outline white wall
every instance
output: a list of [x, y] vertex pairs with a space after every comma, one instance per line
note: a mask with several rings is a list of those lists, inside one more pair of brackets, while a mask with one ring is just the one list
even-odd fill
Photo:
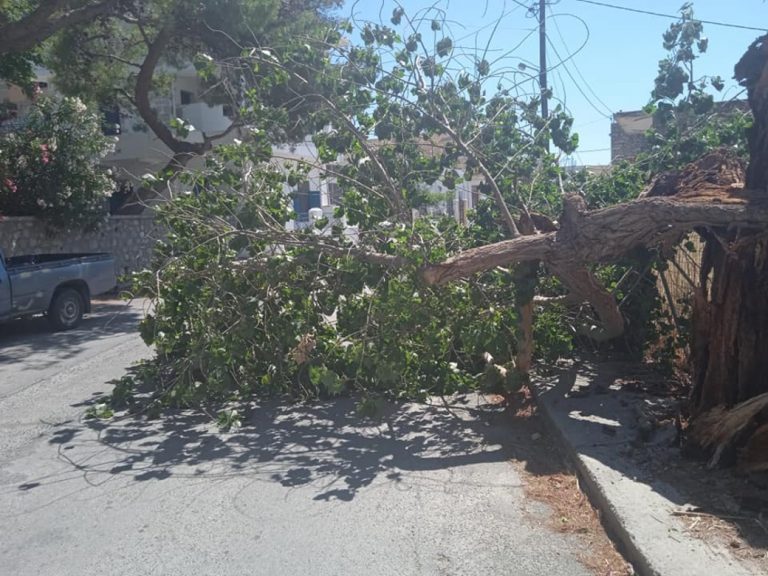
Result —
[[[148, 129], [139, 116], [125, 112], [121, 112], [121, 131], [115, 151], [104, 159], [103, 164], [118, 169], [122, 176], [131, 179], [137, 180], [147, 173], [154, 173], [166, 166], [172, 155], [170, 150]], [[220, 105], [210, 106], [201, 102], [195, 102], [186, 106], [181, 106], [181, 89], [194, 93], [194, 100], [198, 100], [202, 87], [193, 69], [186, 69], [179, 72], [179, 76], [174, 80], [172, 90], [165, 96], [156, 94], [152, 103], [162, 120], [168, 121], [175, 115], [188, 121], [195, 128], [186, 139], [191, 142], [203, 142], [203, 134], [210, 136], [222, 133], [231, 125], [231, 120], [224, 115], [224, 107]], [[32, 103], [18, 87], [0, 83], [0, 102], [7, 101], [17, 103], [20, 117], [28, 111]], [[39, 68], [36, 72], [36, 81], [49, 83], [45, 93], [52, 95], [57, 94], [54, 82], [49, 72]], [[237, 134], [233, 134], [220, 143], [232, 142]]]

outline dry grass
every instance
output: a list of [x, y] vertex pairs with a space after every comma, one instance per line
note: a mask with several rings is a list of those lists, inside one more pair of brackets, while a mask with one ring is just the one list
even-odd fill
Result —
[[583, 551], [578, 559], [597, 576], [629, 576], [633, 574], [632, 568], [621, 555], [607, 535], [597, 512], [580, 488], [577, 476], [569, 471], [557, 446], [550, 438], [545, 426], [537, 414], [535, 405], [528, 394], [522, 394], [509, 408], [514, 415], [514, 426], [522, 428], [532, 438], [536, 437], [535, 448], [518, 459], [518, 467], [524, 482], [526, 494], [529, 498], [545, 504], [553, 511], [547, 525], [554, 531], [572, 535], [581, 543]]
[[538, 476], [526, 475], [526, 494], [531, 498], [547, 504], [553, 511], [549, 523], [550, 527], [557, 532], [575, 535], [584, 546], [579, 560], [597, 576], [630, 576], [634, 572], [617, 550], [612, 541], [608, 538], [600, 521], [598, 513], [581, 490], [576, 476], [568, 473], [560, 473], [547, 476]]
[[718, 548], [724, 545], [730, 548], [730, 552], [755, 570], [755, 573], [768, 574], [768, 553], [765, 549], [761, 549], [753, 546], [744, 538], [743, 532], [745, 528], [744, 523], [755, 524], [768, 533], [768, 526], [760, 519], [739, 516], [721, 517], [705, 513], [681, 511], [676, 514], [684, 524], [687, 533], [708, 545]]

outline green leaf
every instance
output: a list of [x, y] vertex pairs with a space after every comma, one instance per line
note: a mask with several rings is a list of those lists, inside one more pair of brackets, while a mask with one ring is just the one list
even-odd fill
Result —
[[440, 57], [447, 57], [453, 47], [453, 43], [451, 38], [446, 37], [442, 39], [437, 43], [437, 52]]

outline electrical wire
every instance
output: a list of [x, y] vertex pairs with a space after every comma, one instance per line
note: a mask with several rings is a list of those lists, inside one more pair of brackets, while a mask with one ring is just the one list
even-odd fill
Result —
[[[615, 9], [631, 12], [677, 20], [681, 17], [680, 16], [627, 7], [594, 0], [575, 0], [575, 1], [588, 4]], [[764, 32], [768, 32], [768, 28], [761, 28], [715, 21], [697, 19], [695, 18], [690, 21], [711, 25], [731, 28]]]
[[568, 76], [571, 80], [578, 91], [585, 99], [590, 106], [599, 114], [607, 119], [612, 119], [612, 116], [605, 113], [605, 111], [601, 110], [587, 94], [582, 88], [573, 75], [561, 56], [557, 48], [550, 38], [547, 35], [547, 41], [563, 65], [563, 68]]
[[[594, 97], [597, 102], [606, 110], [611, 117], [613, 116], [613, 111], [600, 97], [592, 88], [590, 84], [581, 72], [577, 64], [575, 59], [571, 59], [571, 63], [574, 69], [588, 90]], [[572, 14], [556, 14], [551, 17], [558, 35], [563, 45], [569, 53], [570, 49], [558, 24], [557, 17], [563, 15], [573, 17], [580, 21], [584, 27], [587, 33], [587, 38], [582, 46], [583, 47], [589, 39], [590, 35], [590, 31], [586, 22], [581, 18]], [[573, 57], [577, 52], [572, 55]]]

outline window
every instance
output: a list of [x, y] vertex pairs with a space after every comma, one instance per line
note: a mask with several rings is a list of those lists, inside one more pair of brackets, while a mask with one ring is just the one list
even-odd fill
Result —
[[329, 205], [334, 206], [340, 206], [342, 197], [342, 192], [340, 186], [335, 182], [327, 182], [328, 190], [328, 197]]
[[185, 90], [180, 90], [180, 102], [182, 106], [189, 105], [194, 102], [194, 95], [192, 92]]
[[301, 223], [309, 220], [310, 199], [309, 182], [303, 182], [298, 185], [297, 190], [294, 195], [294, 202], [293, 200], [294, 210], [297, 215], [297, 220]]
[[310, 190], [308, 194], [309, 194], [309, 208], [321, 208], [322, 203], [321, 194], [320, 190]]
[[102, 118], [102, 133], [107, 136], [116, 136], [122, 134], [121, 125], [121, 118], [119, 106], [101, 106]]

